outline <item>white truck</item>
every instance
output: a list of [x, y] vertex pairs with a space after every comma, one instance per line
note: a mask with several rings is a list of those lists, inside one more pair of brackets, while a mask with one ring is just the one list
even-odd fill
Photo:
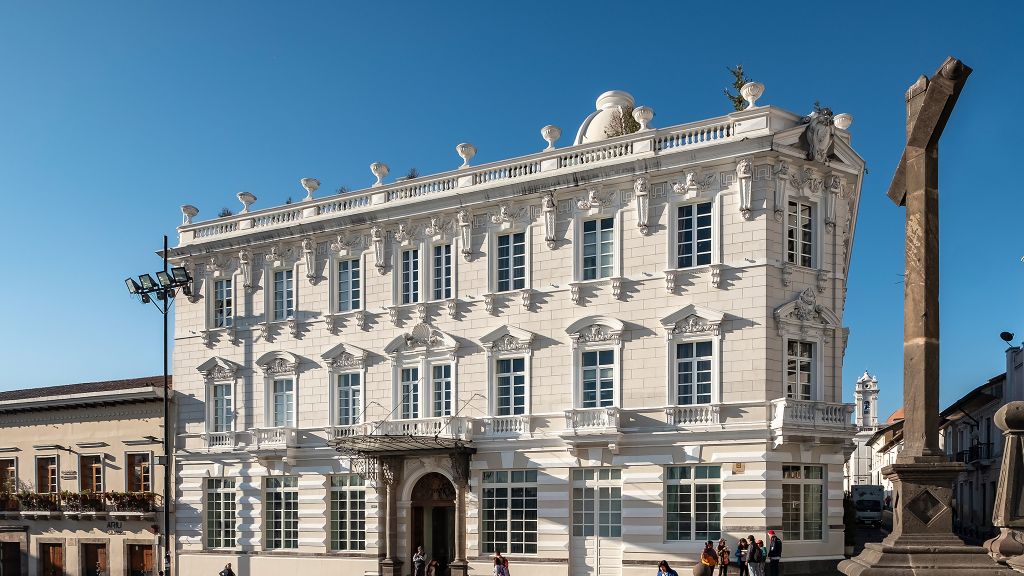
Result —
[[881, 526], [884, 500], [885, 496], [883, 486], [879, 485], [854, 485], [852, 488], [852, 498], [856, 511], [857, 522], [878, 526]]

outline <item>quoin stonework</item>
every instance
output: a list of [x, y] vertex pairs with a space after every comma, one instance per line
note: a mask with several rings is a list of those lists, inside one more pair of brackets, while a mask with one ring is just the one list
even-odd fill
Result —
[[[842, 403], [842, 363], [848, 335], [842, 319], [864, 162], [850, 147], [850, 116], [821, 109], [807, 116], [755, 103], [764, 86], [746, 87], [747, 109], [716, 118], [662, 128], [652, 128], [654, 112], [619, 90], [603, 94], [570, 143], [558, 146], [561, 129], [546, 125], [542, 152], [475, 166], [476, 146], [460, 143], [452, 172], [390, 182], [385, 163], [373, 163], [369, 189], [317, 198], [318, 180], [303, 178], [304, 201], [258, 210], [256, 195], [241, 192], [242, 213], [201, 222], [189, 204], [171, 258], [195, 275], [194, 298], [176, 303], [174, 382], [179, 392], [177, 574], [215, 573], [231, 561], [239, 574], [408, 574], [416, 545], [454, 574], [484, 573], [495, 550], [534, 575], [648, 575], [662, 558], [685, 565], [695, 560], [705, 540], [782, 531], [788, 573], [808, 572], [843, 558], [843, 467], [853, 446], [852, 405]], [[619, 135], [630, 113], [640, 129]]]

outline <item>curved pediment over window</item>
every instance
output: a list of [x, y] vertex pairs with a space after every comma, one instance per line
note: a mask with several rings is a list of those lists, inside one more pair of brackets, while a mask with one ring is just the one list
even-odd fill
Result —
[[219, 357], [212, 357], [195, 368], [203, 375], [205, 379], [213, 381], [220, 381], [233, 380], [241, 368], [241, 365], [226, 359]]
[[297, 374], [300, 362], [300, 358], [291, 352], [283, 351], [274, 351], [263, 354], [255, 362], [266, 375]]
[[795, 299], [776, 308], [773, 314], [779, 336], [783, 335], [787, 330], [801, 334], [812, 332], [817, 333], [826, 338], [830, 337], [835, 331], [841, 329], [841, 322], [836, 314], [829, 308], [816, 302], [816, 293], [812, 288], [808, 288], [801, 292]]
[[487, 349], [489, 353], [510, 352], [526, 352], [531, 350], [535, 335], [534, 333], [512, 326], [505, 325], [491, 331], [480, 338], [480, 342]]
[[384, 348], [385, 352], [393, 358], [399, 354], [408, 353], [422, 353], [441, 352], [454, 355], [459, 346], [458, 341], [448, 334], [426, 323], [421, 323], [413, 327], [411, 331], [395, 338]]
[[719, 335], [720, 327], [725, 315], [724, 313], [719, 311], [694, 304], [690, 304], [667, 316], [660, 321], [666, 331], [666, 335], [670, 338], [675, 336], [691, 334], [706, 334]]
[[574, 347], [582, 344], [607, 342], [617, 345], [621, 343], [624, 325], [620, 320], [606, 316], [588, 316], [579, 319], [570, 324], [566, 329], [566, 333], [572, 338]]
[[341, 343], [331, 348], [320, 356], [325, 362], [329, 369], [333, 370], [354, 368], [359, 369], [365, 368], [365, 364], [368, 357], [368, 351], [349, 344]]

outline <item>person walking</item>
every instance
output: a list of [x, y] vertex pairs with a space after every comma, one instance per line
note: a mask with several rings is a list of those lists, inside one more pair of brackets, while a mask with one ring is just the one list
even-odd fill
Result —
[[505, 572], [505, 576], [510, 576], [509, 562], [507, 558], [502, 555], [499, 549], [495, 549], [495, 558], [500, 559], [504, 568]]
[[769, 539], [767, 555], [768, 561], [768, 576], [780, 576], [780, 568], [782, 553], [782, 541], [776, 534], [774, 530], [768, 530]]
[[749, 572], [751, 576], [764, 576], [763, 569], [763, 550], [758, 545], [753, 535], [749, 535], [747, 539], [748, 544], [747, 559], [747, 564]]
[[671, 569], [667, 561], [663, 560], [658, 564], [658, 571], [657, 576], [678, 576], [678, 574], [675, 570]]
[[747, 540], [743, 538], [740, 538], [737, 543], [735, 554], [737, 567], [739, 572], [738, 576], [750, 576], [747, 565], [747, 553], [748, 547]]
[[719, 565], [718, 576], [728, 576], [728, 569], [731, 559], [731, 552], [724, 538], [721, 538], [716, 549]]
[[219, 572], [219, 576], [235, 576], [235, 573], [233, 572], [231, 563], [227, 563], [223, 570]]
[[422, 546], [418, 546], [416, 551], [413, 556], [412, 560], [414, 568], [414, 576], [425, 576], [425, 571], [426, 559], [423, 548]]
[[493, 561], [492, 576], [508, 576], [508, 573], [503, 564], [502, 560], [499, 556], [495, 556]]
[[701, 576], [714, 576], [714, 568], [718, 565], [717, 553], [714, 547], [714, 543], [710, 540], [705, 542], [705, 545], [700, 557], [701, 571]]

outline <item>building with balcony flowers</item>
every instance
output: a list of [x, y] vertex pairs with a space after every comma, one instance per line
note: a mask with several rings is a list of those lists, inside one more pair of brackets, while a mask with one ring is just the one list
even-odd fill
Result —
[[[215, 573], [229, 561], [239, 574], [409, 574], [417, 545], [450, 574], [484, 573], [497, 550], [534, 575], [648, 575], [659, 560], [694, 562], [705, 540], [780, 531], [786, 542], [786, 572], [812, 571], [843, 558], [843, 470], [856, 430], [842, 398], [842, 368], [847, 331], [841, 322], [864, 163], [850, 146], [850, 116], [820, 109], [807, 117], [755, 102], [764, 86], [746, 86], [747, 109], [719, 117], [661, 128], [652, 127], [653, 111], [619, 90], [602, 94], [572, 142], [558, 147], [561, 129], [545, 126], [546, 149], [517, 158], [475, 166], [475, 146], [460, 143], [461, 166], [449, 172], [389, 182], [383, 162], [370, 166], [376, 181], [366, 189], [317, 199], [318, 180], [304, 178], [305, 200], [257, 210], [255, 194], [241, 193], [242, 213], [201, 222], [188, 204], [171, 259], [194, 273], [193, 297], [176, 304], [174, 370], [180, 401], [176, 530], [178, 574]], [[622, 133], [631, 115], [639, 129]]]

